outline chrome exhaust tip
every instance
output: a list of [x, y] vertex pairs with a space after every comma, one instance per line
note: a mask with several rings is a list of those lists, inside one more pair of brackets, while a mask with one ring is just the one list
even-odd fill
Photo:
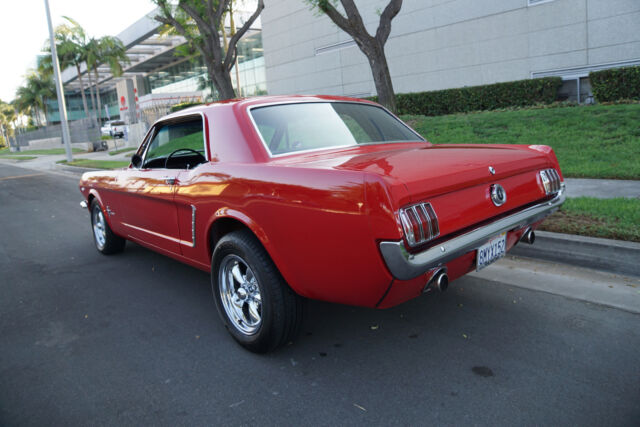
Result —
[[533, 230], [529, 228], [525, 232], [522, 236], [520, 240], [524, 242], [529, 244], [533, 244], [535, 241], [535, 234]]
[[429, 292], [432, 290], [436, 289], [441, 292], [444, 292], [448, 287], [449, 281], [446, 266], [438, 269], [432, 274], [423, 291], [425, 293]]
[[440, 274], [439, 274], [436, 280], [436, 286], [439, 291], [442, 292], [446, 291], [448, 287], [449, 283], [448, 275], [444, 272]]

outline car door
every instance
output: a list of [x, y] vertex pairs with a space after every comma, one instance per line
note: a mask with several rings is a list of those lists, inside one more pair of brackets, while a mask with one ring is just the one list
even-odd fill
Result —
[[[120, 176], [120, 186], [123, 190], [119, 208], [122, 212], [121, 222], [130, 237], [147, 244], [179, 255], [181, 245], [191, 245], [191, 242], [181, 240], [178, 224], [177, 210], [174, 199], [180, 172], [205, 159], [203, 144], [196, 145], [193, 141], [202, 141], [202, 116], [189, 116], [181, 119], [157, 123], [154, 127], [142, 150], [144, 154], [139, 168], [132, 167]], [[185, 150], [201, 150], [201, 160], [192, 160], [196, 155], [185, 156], [180, 153], [191, 153]]]

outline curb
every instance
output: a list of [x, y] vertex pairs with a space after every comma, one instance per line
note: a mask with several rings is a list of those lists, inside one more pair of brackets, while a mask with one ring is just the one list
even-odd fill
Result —
[[521, 242], [512, 249], [508, 254], [522, 257], [539, 259], [605, 271], [613, 273], [640, 277], [640, 243], [622, 241], [549, 232], [541, 231], [536, 231], [536, 239], [534, 244], [530, 245]]
[[101, 169], [90, 168], [86, 168], [74, 166], [68, 166], [63, 164], [55, 163], [54, 162], [54, 167], [55, 169], [79, 175], [81, 175], [86, 172], [100, 171]]
[[489, 267], [479, 272], [471, 272], [470, 276], [504, 284], [510, 287], [515, 287], [557, 295], [572, 299], [619, 309], [634, 313], [640, 314], [640, 278], [631, 277], [612, 273], [540, 260], [507, 256]]

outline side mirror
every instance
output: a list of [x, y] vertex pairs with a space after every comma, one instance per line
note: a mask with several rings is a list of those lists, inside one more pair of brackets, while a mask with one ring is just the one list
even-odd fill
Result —
[[131, 162], [132, 166], [138, 169], [141, 168], [142, 164], [142, 160], [143, 160], [141, 156], [137, 154], [133, 154], [131, 158]]

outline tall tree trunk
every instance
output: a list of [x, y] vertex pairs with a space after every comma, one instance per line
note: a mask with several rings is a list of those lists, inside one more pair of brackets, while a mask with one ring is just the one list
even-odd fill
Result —
[[0, 124], [0, 134], [2, 137], [4, 142], [6, 142], [10, 147], [10, 143], [8, 139], [7, 135], [5, 131], [5, 126], [2, 124]]
[[374, 36], [369, 34], [354, 0], [339, 0], [347, 16], [340, 13], [331, 1], [323, 0], [316, 0], [312, 2], [319, 10], [323, 12], [341, 29], [351, 36], [369, 62], [378, 95], [379, 102], [395, 113], [396, 109], [396, 100], [385, 54], [384, 48], [391, 31], [391, 23], [393, 19], [400, 12], [403, 0], [391, 0], [380, 14], [379, 25]]
[[87, 69], [87, 73], [89, 81], [89, 85], [90, 95], [92, 107], [93, 114], [92, 116], [95, 120], [96, 118], [96, 108], [95, 97], [93, 87], [93, 80], [91, 76], [91, 73], [89, 69]]
[[[236, 91], [238, 96], [241, 97], [242, 93], [240, 80], [239, 65], [237, 55], [235, 57], [235, 63], [234, 65], [236, 77]], [[230, 1], [229, 5], [230, 25], [230, 34], [232, 38], [236, 34], [236, 30], [234, 17], [233, 12], [233, 1]], [[223, 29], [224, 32], [224, 26]], [[228, 44], [227, 47], [228, 50]]]
[[40, 115], [40, 111], [38, 107], [34, 104], [33, 109], [34, 107], [34, 112], [36, 124], [37, 128], [42, 127], [42, 124]]
[[232, 99], [236, 97], [236, 94], [232, 82], [230, 74], [227, 72], [214, 72], [214, 64], [207, 63], [207, 67], [209, 75], [209, 78], [213, 83], [218, 93], [218, 97], [223, 100]]
[[[45, 122], [45, 126], [48, 126], [49, 122], [48, 115], [48, 110], [46, 102], [46, 99], [43, 99], [43, 109]], [[60, 118], [60, 120], [62, 116], [62, 112], [60, 111], [59, 111]]]
[[79, 63], [76, 63], [76, 66], [78, 78], [80, 84], [80, 88], [84, 111], [87, 118], [90, 118], [87, 101], [86, 98], [84, 89], [84, 85], [81, 72], [80, 65]]
[[378, 97], [378, 101], [392, 112], [396, 112], [397, 110], [396, 98], [387, 62], [386, 56], [384, 52], [384, 46], [381, 46], [374, 41], [374, 45], [369, 49], [370, 53], [366, 55], [368, 59], [372, 73]]
[[99, 85], [99, 75], [96, 67], [94, 70], [96, 81], [96, 90], [97, 112], [97, 116], [98, 124], [99, 128], [102, 125], [101, 118], [102, 117], [101, 104]]

